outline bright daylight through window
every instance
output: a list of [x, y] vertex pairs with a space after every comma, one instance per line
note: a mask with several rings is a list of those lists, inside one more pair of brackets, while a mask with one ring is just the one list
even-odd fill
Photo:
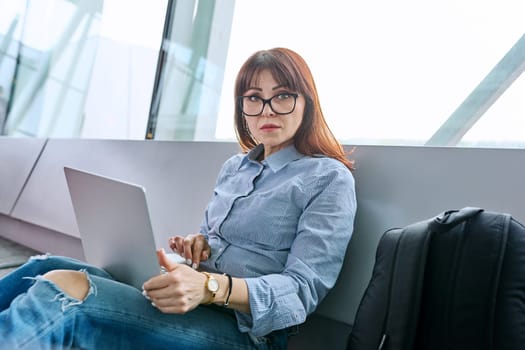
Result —
[[522, 16], [525, 11], [525, 2], [512, 0], [445, 0], [431, 3], [414, 0], [359, 2], [336, 1], [267, 0], [262, 7], [250, 1], [221, 0], [209, 1], [132, 0], [3, 0], [0, 16], [0, 134], [21, 137], [64, 137], [211, 141], [233, 141], [235, 136], [232, 124], [234, 79], [242, 62], [256, 50], [284, 46], [301, 53], [313, 70], [325, 115], [335, 135], [345, 144], [431, 145], [482, 147], [525, 147], [525, 28]]

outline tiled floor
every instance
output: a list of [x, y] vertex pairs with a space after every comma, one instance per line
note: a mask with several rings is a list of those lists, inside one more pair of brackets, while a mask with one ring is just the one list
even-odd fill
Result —
[[4, 238], [0, 237], [0, 278], [18, 266], [22, 264], [31, 256], [35, 255], [39, 253], [29, 248], [20, 245]]

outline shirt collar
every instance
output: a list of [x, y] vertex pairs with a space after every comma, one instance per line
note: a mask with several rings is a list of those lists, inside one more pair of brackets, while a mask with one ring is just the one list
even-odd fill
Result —
[[[273, 172], [276, 172], [283, 168], [288, 164], [296, 160], [300, 159], [305, 156], [297, 150], [293, 144], [292, 144], [267, 157], [261, 163], [268, 166]], [[250, 150], [241, 163], [241, 167], [245, 162], [250, 161], [257, 162], [256, 160], [264, 151], [264, 146], [261, 144]]]

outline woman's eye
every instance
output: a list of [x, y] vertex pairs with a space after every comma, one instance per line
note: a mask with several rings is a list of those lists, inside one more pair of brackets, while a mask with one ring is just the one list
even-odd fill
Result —
[[251, 96], [249, 96], [248, 99], [250, 102], [256, 102], [260, 100], [260, 97], [253, 95]]
[[288, 93], [282, 93], [278, 95], [277, 94], [278, 99], [284, 100], [287, 99], [288, 99], [292, 96]]

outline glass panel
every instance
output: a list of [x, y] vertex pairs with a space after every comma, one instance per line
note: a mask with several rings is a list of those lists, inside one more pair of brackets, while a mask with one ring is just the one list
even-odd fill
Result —
[[[302, 54], [309, 63], [316, 79], [326, 118], [338, 138], [348, 144], [389, 144], [424, 145], [505, 55], [525, 32], [522, 15], [525, 11], [525, 3], [511, 0], [495, 1], [478, 0], [427, 2], [415, 0], [360, 2], [344, 2], [333, 0], [318, 2], [268, 0], [255, 10], [252, 2], [236, 1], [220, 109], [217, 120], [216, 139], [233, 140], [235, 136], [232, 127], [233, 104], [231, 95], [235, 74], [246, 57], [256, 50], [278, 46], [286, 46]], [[494, 104], [509, 104], [506, 109], [515, 111], [514, 124], [507, 124], [500, 112], [489, 111], [495, 123], [500, 123], [501, 137], [516, 137], [523, 143], [525, 134], [505, 133], [505, 129], [525, 130], [525, 118], [518, 116], [523, 104], [519, 99], [508, 98]], [[481, 134], [481, 127], [476, 136], [476, 145], [502, 144], [491, 133]], [[508, 88], [516, 96], [525, 95], [522, 84]], [[279, 25], [254, 25], [262, 20]], [[471, 140], [474, 134], [470, 133], [465, 138]], [[488, 114], [480, 119], [479, 123], [488, 118]]]
[[35, 0], [29, 1], [24, 17], [22, 35], [20, 39], [21, 47], [19, 54], [20, 64], [16, 71], [14, 90], [6, 126], [9, 135], [47, 136], [68, 136], [76, 132], [65, 126], [74, 124], [67, 119], [78, 119], [80, 108], [72, 103], [81, 101], [80, 95], [85, 95], [88, 80], [80, 74], [84, 70], [91, 71], [94, 49], [87, 44], [91, 29], [97, 29], [98, 21], [96, 17], [102, 8], [99, 1], [79, 1], [77, 5], [69, 1], [44, 1]]
[[[0, 128], [7, 106], [8, 112], [4, 133], [16, 136], [112, 138], [151, 138], [173, 140], [234, 140], [232, 91], [236, 73], [246, 58], [256, 50], [278, 46], [286, 46], [299, 52], [308, 61], [316, 79], [326, 118], [339, 139], [348, 144], [426, 144], [482, 84], [525, 33], [522, 16], [525, 11], [525, 3], [512, 0], [445, 0], [433, 3], [411, 0], [362, 2], [282, 0], [268, 0], [260, 7], [249, 1], [219, 0], [214, 1], [62, 0], [3, 0], [0, 15], [0, 105]], [[472, 126], [460, 121], [466, 133], [459, 145], [522, 147], [525, 142], [522, 96], [525, 88], [522, 75], [525, 59], [519, 58], [513, 83], [500, 89], [505, 91]], [[484, 100], [475, 102], [473, 107], [483, 109]], [[169, 22], [163, 24], [169, 5]], [[164, 26], [166, 38], [161, 42]], [[157, 62], [161, 64], [156, 78]], [[157, 93], [151, 98], [154, 85]]]
[[223, 80], [224, 70], [234, 6], [234, 0], [210, 1], [187, 1], [175, 1], [169, 11], [170, 21], [167, 33], [162, 46], [163, 52], [155, 99], [153, 100], [147, 138], [171, 140], [206, 140], [215, 139], [215, 128]]
[[[2, 70], [0, 74], [1, 82], [7, 81], [7, 85], [13, 93], [9, 95], [9, 108], [4, 133], [13, 136], [112, 138], [144, 138], [149, 109], [157, 59], [168, 0], [150, 2], [118, 0], [28, 0], [26, 8], [0, 16], [13, 22], [20, 14], [23, 20], [18, 21], [19, 35], [13, 39], [20, 48], [8, 56], [16, 63], [11, 78]], [[7, 30], [0, 27], [5, 38]]]
[[8, 107], [8, 103], [11, 97], [12, 84], [16, 69], [16, 60], [20, 47], [19, 40], [22, 26], [20, 24], [22, 20], [26, 5], [25, 1], [15, 0], [6, 0], [2, 2], [2, 9], [0, 12], [0, 135], [2, 135]]
[[465, 135], [459, 144], [461, 146], [478, 147], [525, 148], [525, 74], [522, 74], [485, 113], [482, 117]]

